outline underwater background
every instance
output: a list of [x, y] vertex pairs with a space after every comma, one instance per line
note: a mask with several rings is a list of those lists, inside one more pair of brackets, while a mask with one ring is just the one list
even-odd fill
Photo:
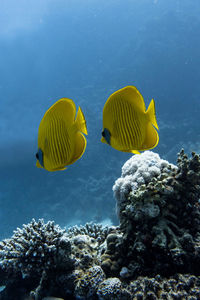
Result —
[[[122, 164], [133, 154], [119, 152], [100, 142], [102, 126], [102, 112], [104, 104], [111, 93], [127, 85], [135, 85], [143, 96], [147, 107], [153, 97], [155, 101], [160, 140], [154, 151], [175, 164], [177, 152], [183, 147], [187, 153], [193, 151], [200, 152], [199, 112], [200, 108], [200, 13], [200, 0], [104, 0], [100, 2], [96, 0], [33, 0], [0, 0], [0, 141], [0, 238], [9, 237], [15, 228], [34, 219], [54, 220], [62, 226], [78, 225], [91, 221], [106, 224], [118, 224], [112, 187], [116, 179], [120, 177]], [[37, 137], [39, 124], [46, 110], [56, 101], [64, 96], [73, 99], [77, 107], [80, 105], [86, 117], [88, 130], [86, 151], [81, 159], [64, 171], [52, 172], [36, 168]]]

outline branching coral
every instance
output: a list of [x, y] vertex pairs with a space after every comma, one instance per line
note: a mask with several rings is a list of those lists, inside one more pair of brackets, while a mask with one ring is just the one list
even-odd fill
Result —
[[41, 218], [37, 223], [34, 219], [29, 224], [23, 225], [22, 229], [18, 228], [10, 239], [3, 240], [0, 244], [0, 267], [8, 273], [18, 273], [20, 272], [25, 276], [35, 273], [40, 274], [44, 271], [58, 265], [64, 258], [65, 268], [71, 268], [70, 253], [71, 255], [71, 245], [69, 240], [66, 235], [66, 232], [57, 225], [50, 221], [45, 224]]
[[83, 227], [82, 225], [78, 227], [79, 226], [74, 226], [68, 229], [67, 232], [68, 236], [71, 237], [77, 235], [86, 235], [90, 237], [95, 239], [99, 244], [105, 241], [106, 238], [111, 228], [110, 228], [106, 226], [104, 227], [100, 224], [92, 223], [86, 223]]

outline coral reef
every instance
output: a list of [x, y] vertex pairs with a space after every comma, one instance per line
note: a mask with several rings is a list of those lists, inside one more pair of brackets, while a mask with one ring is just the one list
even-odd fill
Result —
[[106, 280], [102, 281], [98, 288], [97, 292], [98, 298], [100, 300], [107, 300], [111, 299], [116, 300], [120, 299], [123, 300], [131, 300], [131, 293], [127, 290], [129, 289], [124, 288], [122, 283], [120, 279], [115, 277], [111, 277], [113, 278], [104, 279]]
[[186, 299], [195, 300], [199, 299], [200, 295], [200, 278], [193, 275], [187, 275], [177, 274], [168, 278], [164, 278], [158, 275], [153, 278], [147, 277], [138, 277], [137, 280], [131, 281], [129, 285], [129, 290], [133, 296], [132, 300], [158, 300], [156, 299], [171, 300]]
[[[29, 288], [36, 289], [37, 291], [31, 294], [36, 296], [35, 299], [38, 299], [37, 294], [38, 294], [38, 284], [41, 285], [47, 277], [51, 279], [51, 274], [58, 271], [67, 273], [72, 271], [74, 267], [74, 262], [71, 256], [71, 244], [65, 230], [62, 229], [52, 221], [45, 223], [42, 218], [37, 222], [33, 219], [29, 224], [23, 225], [22, 229], [18, 228], [10, 239], [3, 240], [0, 244], [0, 271], [2, 275], [0, 279], [0, 285], [4, 285], [7, 280], [9, 285], [2, 293], [6, 299], [10, 299], [7, 293], [8, 289], [14, 289], [15, 291], [16, 281], [19, 288], [22, 286], [29, 284]], [[31, 284], [29, 282], [31, 276]]]
[[41, 300], [50, 297], [77, 300], [102, 300], [111, 299], [115, 300], [178, 299], [200, 300], [200, 157], [193, 152], [190, 159], [182, 149], [178, 155], [177, 166], [161, 159], [158, 154], [148, 151], [140, 155], [136, 155], [126, 162], [122, 169], [122, 177], [116, 181], [113, 189], [117, 204], [117, 210], [120, 222], [119, 226], [104, 227], [98, 224], [88, 223], [84, 226], [70, 228], [66, 231], [49, 221], [46, 225], [43, 220], [34, 221], [16, 230], [11, 238], [0, 242], [0, 285], [6, 286], [0, 293], [0, 300], [29, 300]]
[[[148, 151], [139, 156], [134, 156], [122, 167], [122, 179], [116, 181], [113, 189], [117, 202], [118, 210], [120, 221], [120, 229], [123, 233], [123, 237], [117, 242], [117, 247], [107, 250], [104, 255], [114, 264], [119, 266], [118, 272], [121, 272], [120, 268], [127, 267], [126, 277], [133, 277], [142, 274], [160, 274], [169, 275], [173, 272], [191, 272], [194, 274], [198, 274], [200, 266], [199, 248], [200, 236], [200, 212], [199, 208], [200, 186], [200, 160], [198, 155], [192, 152], [192, 156], [189, 160], [187, 156], [182, 149], [178, 156], [176, 167], [160, 159], [158, 155]], [[123, 180], [129, 183], [129, 189], [124, 188]]]
[[12, 237], [1, 242], [0, 243], [0, 265], [3, 270], [6, 269], [8, 272], [13, 274], [21, 272], [25, 276], [35, 273], [40, 274], [45, 270], [50, 268], [54, 265], [58, 265], [63, 259], [68, 262], [68, 258], [71, 253], [71, 245], [65, 231], [51, 221], [45, 224], [41, 218], [37, 223], [34, 219], [29, 224], [23, 225], [23, 229], [17, 228]]
[[100, 243], [104, 242], [108, 234], [112, 228], [111, 228], [107, 226], [103, 227], [101, 224], [97, 224], [90, 222], [91, 223], [86, 223], [85, 226], [83, 226], [81, 225], [80, 227], [76, 226], [74, 226], [68, 229], [67, 231], [68, 237], [70, 237], [78, 235], [86, 235], [97, 240], [98, 243]]
[[123, 164], [121, 177], [117, 179], [113, 187], [114, 195], [117, 201], [117, 209], [119, 213], [123, 210], [123, 205], [127, 205], [122, 203], [127, 201], [127, 197], [129, 196], [130, 192], [136, 192], [141, 195], [141, 190], [146, 191], [146, 188], [153, 178], [156, 183], [159, 176], [160, 181], [166, 177], [167, 177], [171, 170], [176, 170], [177, 168], [175, 165], [171, 164], [167, 161], [160, 158], [158, 154], [151, 151], [147, 151], [139, 155], [132, 156], [124, 165]]
[[102, 281], [106, 278], [105, 274], [100, 266], [94, 265], [94, 266], [90, 268], [86, 271], [85, 272], [81, 270], [76, 272], [76, 277], [75, 292], [76, 298], [81, 299], [94, 299], [96, 295], [97, 291], [98, 288]]

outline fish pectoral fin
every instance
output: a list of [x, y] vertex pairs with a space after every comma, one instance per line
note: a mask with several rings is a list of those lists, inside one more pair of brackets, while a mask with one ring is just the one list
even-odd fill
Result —
[[156, 118], [155, 108], [155, 104], [154, 99], [152, 99], [146, 112], [146, 113], [149, 117], [150, 122], [151, 122], [156, 129], [159, 129]]
[[88, 134], [87, 131], [86, 120], [82, 111], [80, 107], [78, 109], [76, 120], [75, 122], [77, 126], [77, 129], [83, 133], [87, 135]]
[[87, 142], [85, 137], [81, 132], [77, 132], [75, 140], [75, 147], [74, 154], [72, 158], [68, 164], [72, 164], [82, 156], [85, 151], [86, 146]]

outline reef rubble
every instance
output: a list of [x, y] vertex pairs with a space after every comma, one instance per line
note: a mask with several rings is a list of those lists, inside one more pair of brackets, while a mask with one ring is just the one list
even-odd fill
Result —
[[88, 223], [84, 226], [75, 226], [67, 230], [62, 229], [51, 221], [46, 223], [42, 220], [33, 220], [22, 228], [17, 228], [12, 237], [0, 242], [0, 300], [40, 300], [53, 298], [87, 300], [104, 300], [109, 299], [114, 300], [177, 299], [200, 299], [200, 162], [200, 156], [194, 153], [189, 158], [182, 149], [178, 155], [177, 165], [171, 164], [152, 151], [147, 151], [139, 155], [132, 156], [123, 166], [121, 177], [117, 179], [113, 187], [114, 196], [116, 200], [116, 208], [119, 219], [119, 226], [104, 227], [100, 224]]

